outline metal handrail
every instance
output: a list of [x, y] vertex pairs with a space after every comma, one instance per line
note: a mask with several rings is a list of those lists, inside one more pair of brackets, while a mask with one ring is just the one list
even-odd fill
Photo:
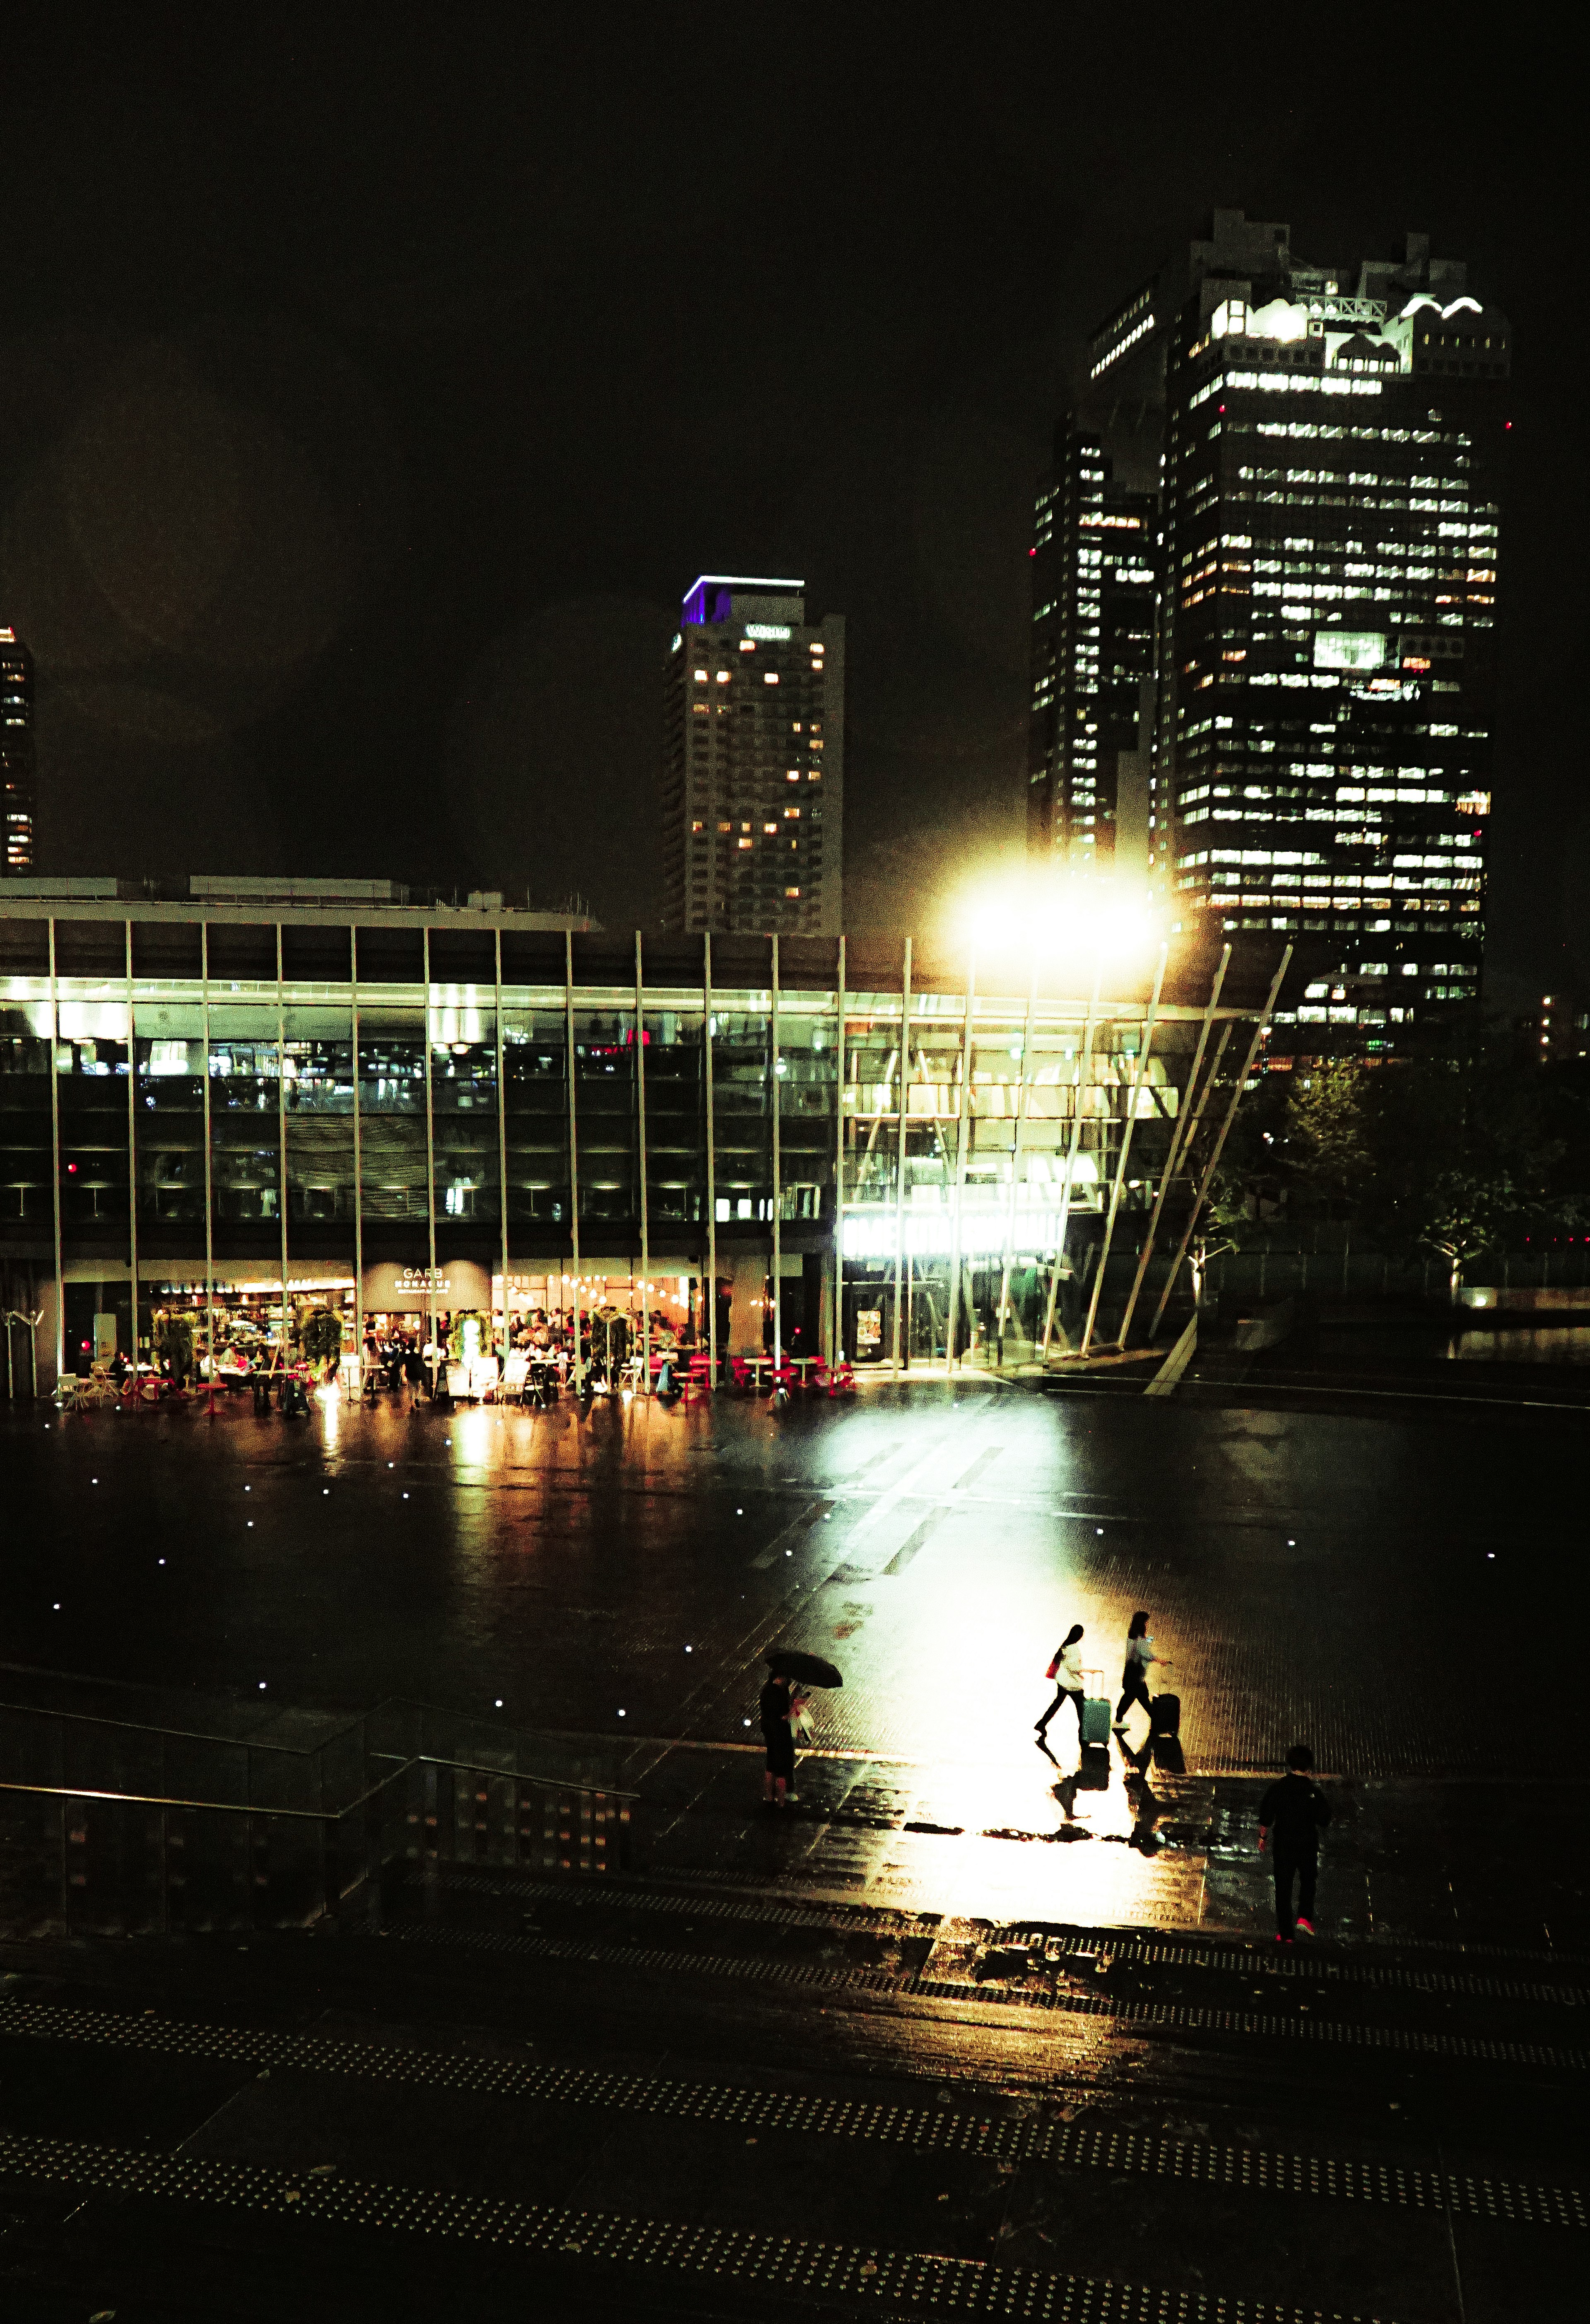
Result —
[[328, 1738], [328, 1743], [307, 1748], [242, 1738], [214, 1735], [205, 1730], [191, 1730], [120, 1719], [108, 1714], [62, 1709], [52, 1706], [0, 1702], [0, 1711], [117, 1728], [130, 1732], [217, 1744], [229, 1748], [270, 1751], [282, 1755], [309, 1758], [350, 1732], [356, 1720]]
[[536, 1775], [421, 1753], [396, 1765], [376, 1783], [336, 1810], [312, 1811], [246, 1803], [192, 1799], [47, 1784], [16, 1783], [0, 1779], [0, 1792], [176, 1808], [240, 1815], [285, 1817], [336, 1825], [346, 1815], [365, 1804], [413, 1768], [428, 1766], [448, 1767], [466, 1774], [492, 1775], [549, 1789], [600, 1792], [604, 1796], [624, 1801], [638, 1801], [639, 1794], [598, 1783]]
[[[301, 1759], [314, 1759], [371, 1722], [388, 1707], [400, 1706], [444, 1719], [470, 1719], [473, 1714], [451, 1712], [438, 1705], [399, 1697], [387, 1697], [367, 1712], [362, 1712], [314, 1745], [294, 1745], [241, 1737], [231, 1737], [120, 1719], [100, 1712], [74, 1711], [48, 1705], [0, 1702], [0, 1712], [12, 1711], [28, 1715], [95, 1724], [152, 1736], [217, 1744], [226, 1748], [264, 1751]], [[586, 1778], [526, 1777], [547, 1782], [573, 1782], [587, 1787]], [[466, 1766], [477, 1763], [441, 1758], [436, 1763]], [[499, 1768], [484, 1772], [507, 1773], [514, 1771]], [[372, 1753], [373, 1757], [394, 1756]], [[616, 1789], [605, 1784], [598, 1788]], [[421, 1759], [433, 1755], [419, 1754]]]

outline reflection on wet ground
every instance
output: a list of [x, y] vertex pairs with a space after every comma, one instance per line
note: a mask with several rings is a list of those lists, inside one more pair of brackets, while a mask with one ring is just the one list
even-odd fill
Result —
[[1447, 1339], [1444, 1352], [1451, 1359], [1468, 1361], [1524, 1362], [1540, 1365], [1590, 1364], [1590, 1326], [1565, 1325], [1555, 1327], [1498, 1326], [1493, 1329], [1466, 1331]]
[[[1064, 1398], [949, 1384], [772, 1416], [761, 1403], [523, 1414], [16, 1419], [4, 1425], [3, 1698], [305, 1742], [384, 1694], [405, 1693], [535, 1731], [549, 1751], [604, 1752], [640, 1794], [637, 1860], [623, 1877], [578, 1882], [488, 1855], [395, 1880], [374, 1933], [0, 1947], [0, 2307], [36, 2315], [410, 2319], [514, 2306], [579, 2319], [956, 2312], [1084, 2323], [1337, 2316], [1499, 2324], [1582, 2305], [1585, 1821], [1573, 1738], [1521, 1762], [1511, 1713], [1576, 1582], [1582, 1423], [1541, 1420], [1526, 1438], [1488, 1410], [1345, 1411]], [[1255, 1810], [1276, 1762], [1297, 1736], [1314, 1741], [1331, 1807], [1314, 1942], [1278, 1948]], [[1114, 1693], [1127, 1619], [1144, 1606], [1182, 1707], [1179, 1743], [1151, 1747], [1141, 1711], [1106, 1749], [1082, 1754], [1069, 1705], [1037, 1743], [1054, 1646], [1079, 1620], [1089, 1693]], [[790, 1809], [763, 1807], [756, 1688], [774, 1644], [837, 1661], [846, 1683], [819, 1696]]]

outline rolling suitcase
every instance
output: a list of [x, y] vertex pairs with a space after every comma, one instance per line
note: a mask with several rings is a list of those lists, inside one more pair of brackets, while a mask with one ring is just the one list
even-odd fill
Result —
[[1179, 1694], [1162, 1692], [1151, 1699], [1151, 1736], [1154, 1738], [1172, 1739], [1178, 1737], [1179, 1729], [1180, 1704]]
[[[1108, 1747], [1110, 1736], [1110, 1706], [1107, 1697], [1084, 1692], [1080, 1742], [1085, 1748], [1095, 1746]], [[1085, 1673], [1085, 1678], [1097, 1683], [1103, 1676], [1097, 1670]]]

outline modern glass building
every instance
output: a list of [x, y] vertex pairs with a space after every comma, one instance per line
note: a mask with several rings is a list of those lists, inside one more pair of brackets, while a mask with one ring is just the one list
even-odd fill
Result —
[[809, 939], [621, 936], [483, 904], [461, 910], [397, 903], [135, 900], [109, 894], [6, 899], [0, 909], [0, 1259], [9, 1310], [36, 1315], [42, 1369], [122, 1348], [155, 1339], [155, 1317], [185, 1309], [224, 1340], [293, 1342], [306, 1305], [337, 1308], [351, 1336], [372, 1315], [660, 1308], [719, 1356], [764, 1349], [866, 1361], [986, 1360], [1119, 1333], [1136, 1251], [1154, 1230], [1172, 1248], [1212, 1141], [1247, 1078], [1275, 987], [1276, 947], [1180, 940], [1132, 963], [933, 960], [911, 945]]
[[[1497, 613], [1511, 333], [1505, 315], [1471, 287], [1464, 261], [1432, 257], [1428, 235], [1409, 235], [1403, 256], [1312, 263], [1292, 254], [1290, 226], [1218, 209], [1174, 281], [1160, 275], [1129, 297], [1093, 338], [1085, 433], [1061, 431], [1066, 458], [1040, 488], [1034, 567], [1054, 567], [1036, 596], [1030, 835], [1036, 853], [1069, 852], [1104, 828], [1105, 727], [1077, 686], [1109, 660], [1109, 591], [1123, 583], [1107, 546], [1086, 573], [1077, 527], [1111, 528], [1110, 455], [1154, 423], [1162, 445], [1150, 864], [1152, 884], [1183, 929], [1272, 933], [1296, 945], [1294, 977], [1277, 1010], [1276, 1053], [1382, 1052], [1478, 996], [1484, 934], [1484, 858], [1497, 701]], [[1071, 635], [1048, 633], [1069, 602]]]
[[1217, 212], [1211, 239], [1195, 246], [1188, 296], [1166, 333], [1165, 610], [1156, 803], [1156, 862], [1179, 918], [1311, 936], [1316, 977], [1282, 1010], [1304, 1047], [1392, 1047], [1396, 1029], [1478, 995], [1484, 929], [1484, 853], [1497, 687], [1495, 628], [1511, 329], [1496, 307], [1470, 292], [1463, 262], [1432, 260], [1427, 237], [1410, 235], [1404, 259], [1308, 265], [1291, 256], [1289, 229]]
[[1068, 417], [1056, 430], [1054, 465], [1040, 479], [1034, 506], [1031, 694], [1029, 727], [1028, 836], [1031, 853], [1078, 868], [1146, 878], [1160, 559], [1159, 493], [1117, 483], [1100, 432]]

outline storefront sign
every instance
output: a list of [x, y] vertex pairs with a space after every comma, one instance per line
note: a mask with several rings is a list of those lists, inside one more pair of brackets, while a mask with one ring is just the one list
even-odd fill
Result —
[[491, 1281], [486, 1268], [476, 1262], [452, 1261], [431, 1271], [427, 1266], [403, 1267], [388, 1264], [371, 1266], [364, 1270], [363, 1305], [367, 1313], [428, 1310], [433, 1297], [439, 1310], [487, 1310], [491, 1300]]

